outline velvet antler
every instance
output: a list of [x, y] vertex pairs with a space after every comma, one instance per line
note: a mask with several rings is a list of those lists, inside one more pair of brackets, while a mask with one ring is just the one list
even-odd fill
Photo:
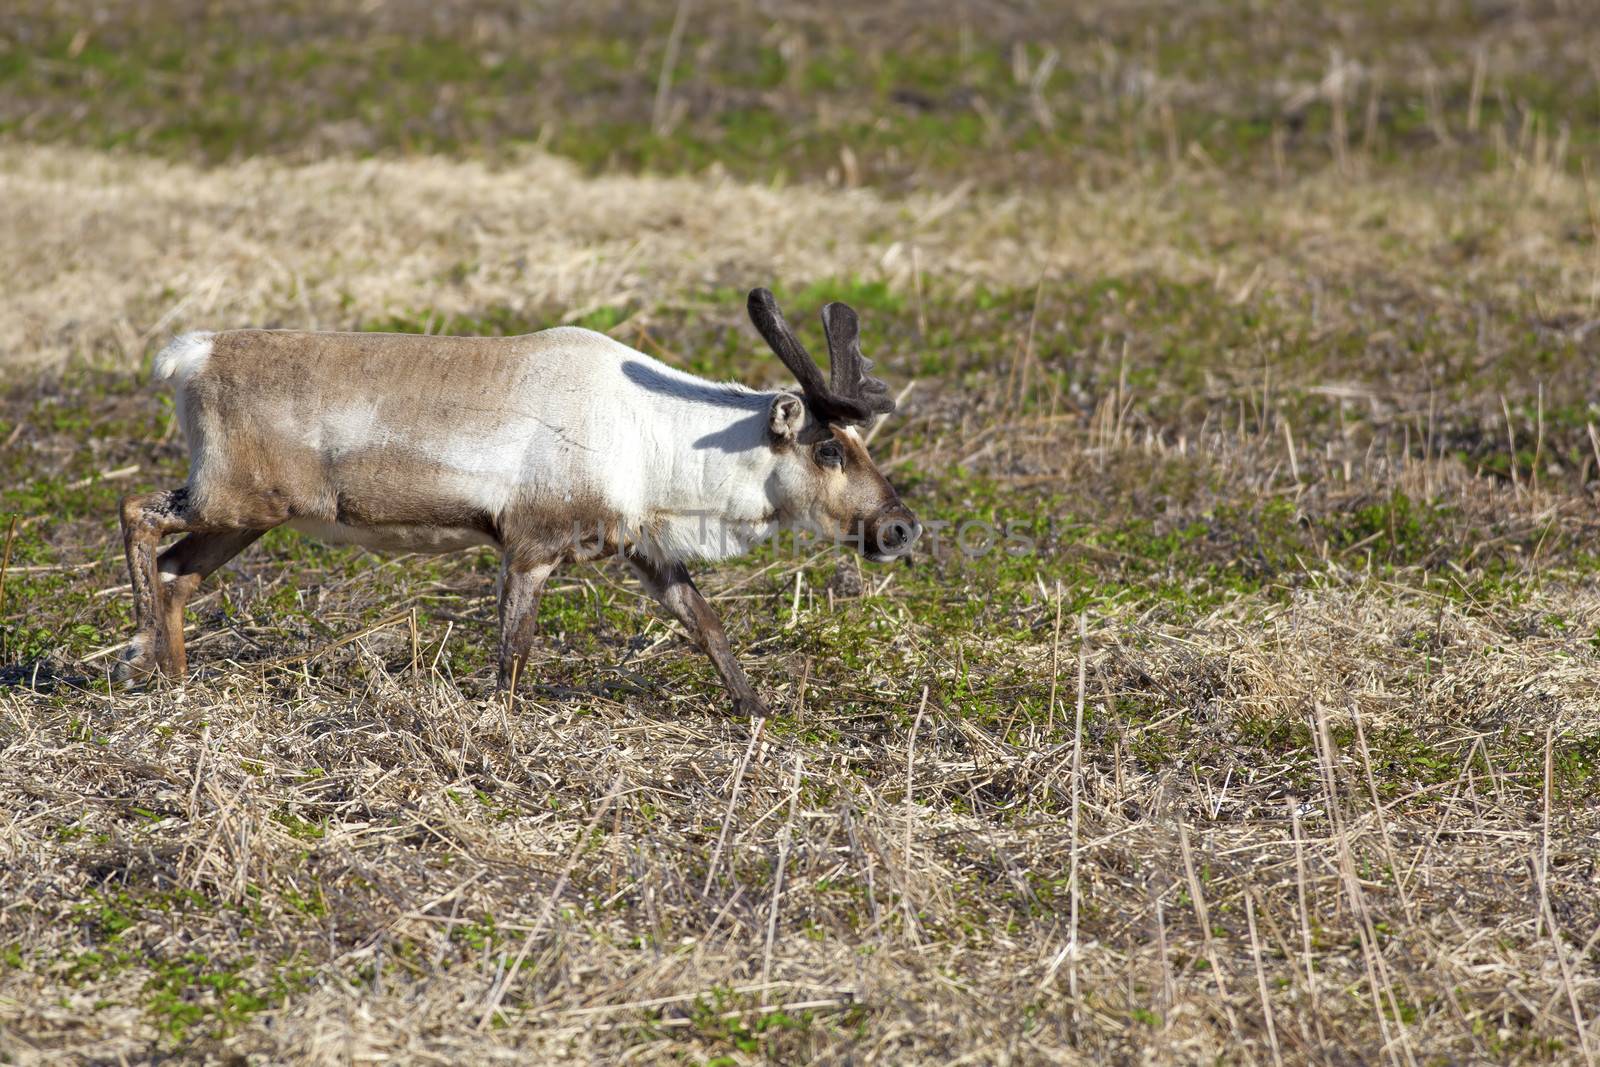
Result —
[[864, 423], [895, 408], [885, 382], [867, 375], [873, 364], [860, 351], [858, 318], [854, 310], [842, 303], [829, 303], [821, 311], [830, 354], [830, 381], [825, 384], [819, 367], [794, 334], [769, 290], [760, 287], [750, 292], [747, 306], [752, 323], [794, 376], [815, 416], [828, 423]]

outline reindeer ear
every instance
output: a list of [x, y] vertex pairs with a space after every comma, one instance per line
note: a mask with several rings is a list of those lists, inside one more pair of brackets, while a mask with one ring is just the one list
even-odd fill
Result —
[[784, 443], [793, 443], [805, 423], [805, 406], [801, 398], [791, 393], [780, 393], [774, 398], [769, 413], [769, 429], [775, 442]]

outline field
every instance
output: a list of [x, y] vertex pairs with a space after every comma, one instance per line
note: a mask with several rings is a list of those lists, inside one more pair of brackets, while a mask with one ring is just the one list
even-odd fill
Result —
[[[20, 0], [0, 23], [0, 900], [0, 1062], [1272, 1063], [1595, 1063], [1600, 1041], [1600, 20], [1580, 1], [1270, 4], [1243, 0], [1125, 0], [1105, 5], [639, 3], [536, 13], [517, 3]], [[903, 567], [774, 546], [698, 574], [773, 718], [736, 720], [709, 664], [615, 564], [570, 567], [545, 595], [539, 649], [515, 698], [494, 691], [493, 555], [380, 558], [275, 531], [206, 584], [190, 609], [191, 678], [134, 689], [108, 681], [132, 620], [115, 510], [122, 492], [177, 485], [186, 467], [169, 393], [146, 383], [151, 356], [174, 332], [245, 325], [505, 335], [578, 322], [708, 377], [786, 383], [742, 313], [749, 287], [768, 284], [819, 347], [815, 307], [840, 298], [861, 311], [865, 350], [904, 400], [873, 437], [874, 456], [921, 518], [948, 525]]]

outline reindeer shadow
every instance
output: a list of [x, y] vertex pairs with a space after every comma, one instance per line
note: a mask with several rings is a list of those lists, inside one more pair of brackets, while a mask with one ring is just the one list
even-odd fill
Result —
[[12, 689], [44, 694], [67, 690], [88, 691], [105, 682], [107, 676], [71, 672], [75, 669], [81, 670], [83, 665], [62, 665], [54, 663], [47, 659], [40, 659], [33, 662], [0, 667], [0, 689]]
[[748, 391], [743, 388], [676, 377], [636, 360], [627, 360], [622, 365], [622, 372], [627, 379], [648, 392], [697, 404], [708, 404], [749, 412], [749, 416], [715, 432], [703, 436], [692, 442], [692, 447], [703, 450], [714, 449], [727, 453], [746, 451], [754, 440], [760, 440], [767, 421], [768, 395]]

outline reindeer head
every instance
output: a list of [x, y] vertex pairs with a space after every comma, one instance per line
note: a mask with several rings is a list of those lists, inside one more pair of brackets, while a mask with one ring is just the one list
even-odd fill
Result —
[[874, 464], [856, 428], [892, 411], [895, 405], [884, 382], [867, 374], [873, 365], [861, 353], [856, 311], [841, 303], [829, 303], [820, 312], [830, 354], [830, 380], [825, 384], [821, 371], [790, 328], [770, 291], [758, 287], [749, 294], [748, 311], [757, 329], [800, 384], [801, 395], [784, 392], [775, 397], [768, 416], [771, 444], [780, 457], [773, 488], [788, 513], [821, 535], [850, 541], [870, 560], [882, 563], [907, 554], [923, 528]]

